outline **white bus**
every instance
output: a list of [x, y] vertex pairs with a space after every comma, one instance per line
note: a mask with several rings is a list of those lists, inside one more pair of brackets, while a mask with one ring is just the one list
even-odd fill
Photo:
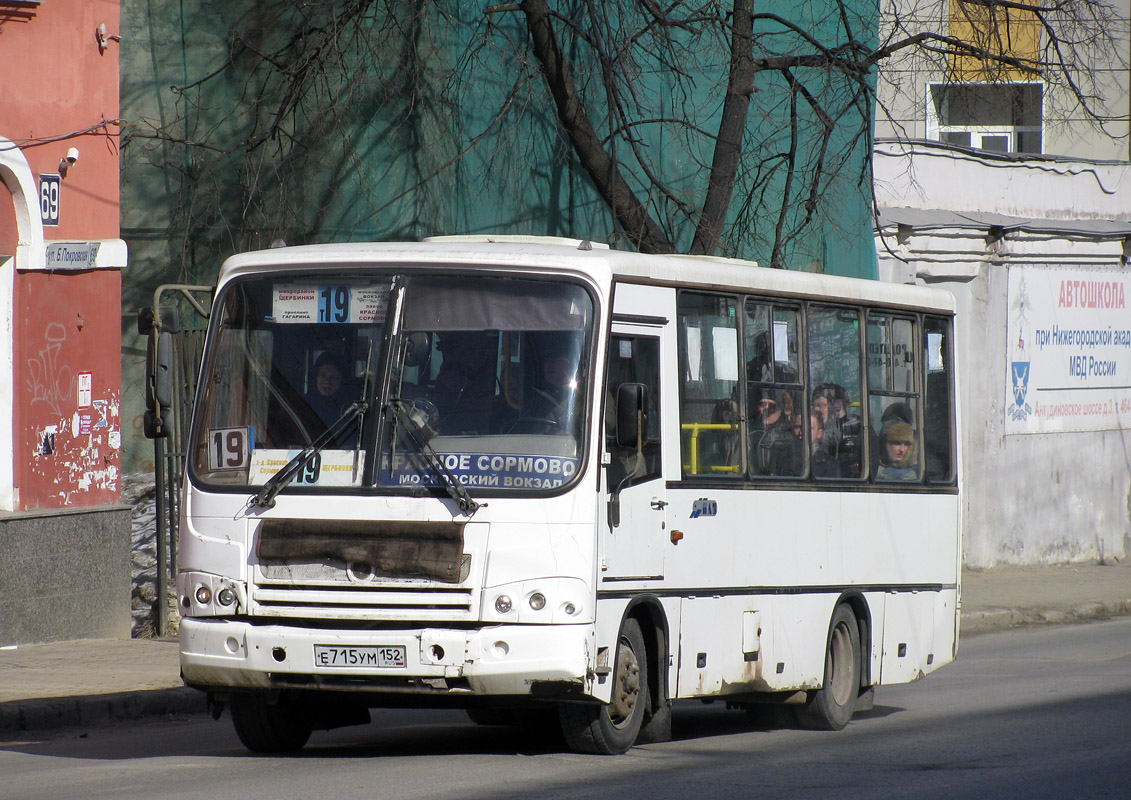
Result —
[[838, 730], [872, 701], [874, 686], [912, 681], [953, 660], [956, 652], [961, 548], [952, 296], [940, 290], [766, 269], [739, 261], [619, 252], [587, 241], [444, 236], [422, 242], [287, 247], [231, 257], [219, 275], [189, 444], [179, 547], [180, 654], [185, 682], [209, 693], [214, 712], [229, 707], [241, 741], [253, 751], [295, 751], [315, 730], [368, 721], [370, 707], [461, 706], [478, 722], [525, 718], [532, 708], [555, 712], [569, 748], [609, 755], [670, 736], [671, 703], [680, 698], [719, 699], [743, 708], [769, 702], [789, 704], [806, 723]]

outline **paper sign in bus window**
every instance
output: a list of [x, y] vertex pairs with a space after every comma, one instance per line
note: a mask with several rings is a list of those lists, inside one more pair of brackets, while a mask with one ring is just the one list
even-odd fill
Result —
[[249, 429], [245, 427], [235, 428], [212, 429], [209, 434], [209, 470], [214, 471], [239, 470], [246, 469], [248, 462], [248, 452]]

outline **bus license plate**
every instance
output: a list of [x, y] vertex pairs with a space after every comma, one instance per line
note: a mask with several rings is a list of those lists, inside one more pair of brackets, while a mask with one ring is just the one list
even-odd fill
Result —
[[314, 659], [316, 667], [333, 668], [371, 667], [376, 668], [406, 668], [406, 648], [402, 646], [336, 646], [314, 645]]

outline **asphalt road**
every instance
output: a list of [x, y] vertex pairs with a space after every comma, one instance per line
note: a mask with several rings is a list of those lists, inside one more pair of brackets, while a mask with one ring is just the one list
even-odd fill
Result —
[[881, 688], [875, 708], [838, 733], [810, 732], [726, 710], [722, 704], [681, 703], [675, 707], [673, 742], [636, 748], [625, 756], [609, 758], [569, 754], [551, 731], [473, 726], [462, 713], [442, 711], [375, 711], [373, 725], [316, 734], [301, 755], [287, 758], [250, 756], [239, 746], [229, 720], [184, 719], [150, 722], [140, 726], [66, 731], [47, 739], [0, 744], [0, 798], [276, 798], [330, 799], [351, 798], [617, 798], [838, 798], [1025, 798], [1131, 798], [1131, 619], [1071, 626], [1033, 628], [977, 637], [964, 642], [957, 662], [913, 685]]

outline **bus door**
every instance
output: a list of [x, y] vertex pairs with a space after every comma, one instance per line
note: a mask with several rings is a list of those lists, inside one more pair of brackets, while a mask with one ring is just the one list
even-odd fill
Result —
[[[667, 496], [661, 469], [661, 388], [660, 379], [663, 325], [624, 324], [614, 322], [609, 348], [606, 384], [605, 439], [605, 479], [608, 523], [603, 534], [604, 543], [601, 576], [604, 581], [663, 578]], [[626, 415], [619, 412], [630, 409], [637, 413]]]

